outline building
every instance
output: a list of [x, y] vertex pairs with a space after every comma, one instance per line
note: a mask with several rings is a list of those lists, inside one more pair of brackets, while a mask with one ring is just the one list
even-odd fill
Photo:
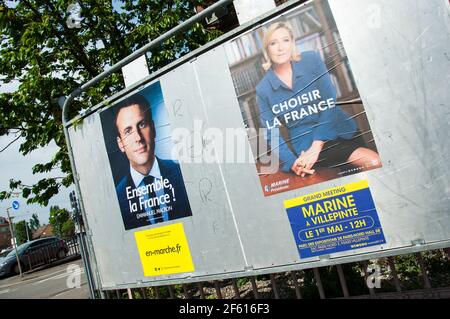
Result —
[[49, 224], [48, 225], [44, 225], [38, 228], [33, 232], [32, 237], [33, 240], [36, 239], [48, 237], [50, 237], [54, 235], [52, 226]]
[[3, 217], [0, 217], [0, 250], [11, 246], [11, 236], [9, 227], [9, 223], [7, 219]]

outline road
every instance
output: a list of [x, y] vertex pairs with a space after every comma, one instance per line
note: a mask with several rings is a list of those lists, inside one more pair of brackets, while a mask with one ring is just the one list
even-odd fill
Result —
[[0, 279], [0, 299], [85, 299], [89, 298], [89, 292], [85, 274], [81, 259], [77, 259], [57, 266], [26, 274], [21, 278], [18, 276]]

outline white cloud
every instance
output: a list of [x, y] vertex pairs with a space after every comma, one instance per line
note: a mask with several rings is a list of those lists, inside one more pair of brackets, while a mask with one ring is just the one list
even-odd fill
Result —
[[[24, 141], [22, 137], [4, 151], [0, 153], [0, 190], [9, 190], [9, 179], [21, 180], [26, 185], [31, 185], [43, 178], [50, 177], [63, 176], [62, 172], [58, 170], [49, 174], [32, 174], [32, 168], [35, 164], [48, 162], [57, 151], [57, 147], [54, 143], [44, 148], [38, 149], [24, 156], [19, 151], [19, 146]], [[70, 190], [65, 188], [61, 188], [60, 193], [49, 201], [48, 207], [44, 207], [37, 204], [30, 205], [26, 204], [26, 199], [21, 197], [13, 199], [19, 200], [20, 208], [16, 211], [10, 210], [11, 216], [15, 216], [14, 222], [26, 219], [28, 221], [33, 213], [37, 213], [41, 223], [48, 223], [49, 213], [50, 206], [58, 205], [58, 206], [69, 209], [70, 207], [69, 194]], [[0, 93], [12, 92], [18, 89], [19, 81], [13, 81], [7, 84], [0, 82]], [[7, 146], [15, 137], [13, 134], [6, 136], [0, 136], [0, 150]], [[11, 206], [12, 199], [4, 201], [0, 201], [0, 216], [6, 216], [6, 209]]]
[[4, 83], [0, 82], [0, 93], [11, 92], [17, 90], [20, 84], [20, 82], [16, 81], [12, 81], [9, 83]]
[[[11, 178], [22, 181], [25, 185], [32, 185], [42, 178], [49, 177], [64, 176], [60, 170], [46, 174], [32, 174], [32, 168], [35, 164], [48, 162], [57, 151], [57, 147], [55, 144], [34, 151], [26, 156], [21, 155], [19, 151], [19, 147], [23, 139], [20, 139], [13, 144], [0, 154], [0, 161], [3, 165], [0, 165], [0, 190], [9, 190], [9, 181]], [[16, 198], [20, 203], [20, 207], [18, 211], [10, 211], [11, 215], [17, 216], [15, 222], [25, 219], [30, 219], [32, 213], [37, 213], [41, 223], [48, 223], [49, 211], [50, 206], [57, 205], [65, 208], [70, 209], [69, 194], [70, 190], [65, 188], [61, 188], [60, 193], [49, 201], [48, 207], [44, 207], [36, 204], [30, 205], [26, 205], [26, 199], [20, 197]], [[0, 216], [6, 216], [6, 208], [11, 206], [12, 199], [0, 202]], [[10, 142], [14, 139], [14, 135], [0, 136], [0, 149], [2, 149]]]

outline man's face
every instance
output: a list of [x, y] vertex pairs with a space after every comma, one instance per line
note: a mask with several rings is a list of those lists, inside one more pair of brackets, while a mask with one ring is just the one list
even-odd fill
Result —
[[153, 123], [148, 121], [138, 104], [134, 104], [120, 109], [117, 118], [116, 124], [119, 134], [117, 141], [120, 150], [125, 153], [132, 167], [137, 171], [143, 174], [148, 174], [153, 164], [154, 158], [154, 144], [155, 132]]

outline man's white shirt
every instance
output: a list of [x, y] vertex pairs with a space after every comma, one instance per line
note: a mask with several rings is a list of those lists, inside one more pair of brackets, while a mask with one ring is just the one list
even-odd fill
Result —
[[[130, 164], [130, 173], [135, 187], [139, 187], [142, 181], [145, 177], [150, 176], [154, 177], [155, 179], [159, 179], [162, 183], [162, 177], [159, 166], [156, 156], [150, 171], [147, 175], [142, 174], [134, 169]], [[165, 210], [166, 205], [162, 203], [159, 205], [160, 209], [165, 213], [162, 213], [164, 220], [168, 220], [168, 218], [167, 214], [166, 209]], [[160, 189], [155, 191], [156, 197], [160, 197], [165, 195], [164, 190], [163, 188]]]

